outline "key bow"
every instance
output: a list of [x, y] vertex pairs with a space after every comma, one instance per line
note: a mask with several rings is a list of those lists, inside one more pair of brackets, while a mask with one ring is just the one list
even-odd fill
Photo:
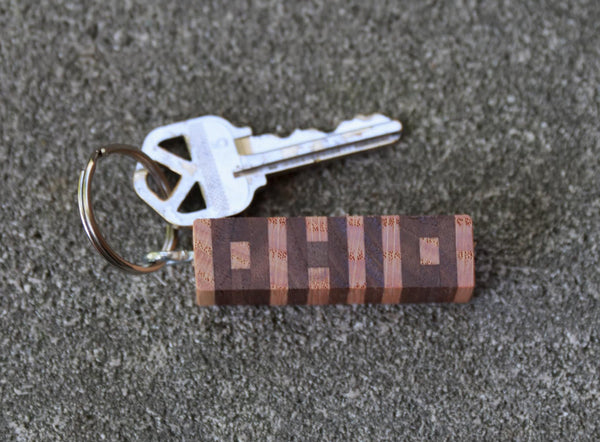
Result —
[[[259, 180], [250, 180], [236, 177], [228, 171], [241, 167], [234, 140], [251, 136], [252, 132], [248, 127], [236, 127], [223, 118], [216, 116], [204, 116], [156, 128], [148, 134], [143, 143], [142, 150], [156, 162], [180, 176], [179, 181], [167, 199], [160, 199], [150, 188], [147, 181], [147, 172], [141, 164], [137, 165], [134, 174], [134, 187], [138, 195], [167, 221], [178, 227], [191, 226], [195, 219], [227, 216], [241, 212], [249, 205], [256, 189], [266, 183]], [[207, 208], [190, 212], [180, 211], [181, 205], [196, 184], [199, 184]], [[160, 146], [162, 141], [182, 136], [189, 151], [190, 161]]]

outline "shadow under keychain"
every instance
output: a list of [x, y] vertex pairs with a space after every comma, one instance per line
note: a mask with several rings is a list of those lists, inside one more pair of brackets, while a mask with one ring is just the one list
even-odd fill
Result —
[[[95, 150], [80, 177], [78, 195], [80, 215], [86, 232], [96, 250], [114, 266], [131, 273], [149, 273], [169, 264], [194, 261], [197, 305], [250, 304], [284, 305], [291, 304], [330, 304], [440, 302], [468, 302], [475, 286], [473, 228], [469, 215], [415, 216], [396, 215], [330, 217], [318, 216], [289, 218], [281, 217], [260, 218], [232, 217], [248, 207], [256, 190], [267, 183], [267, 175], [395, 143], [400, 139], [403, 124], [377, 113], [343, 122], [330, 134], [311, 129], [294, 131], [289, 137], [283, 138], [270, 134], [253, 136], [250, 127], [237, 128], [221, 117], [205, 116], [157, 128], [145, 138], [141, 151], [126, 145], [112, 145]], [[161, 251], [146, 254], [144, 266], [128, 262], [112, 249], [102, 235], [95, 220], [91, 199], [91, 182], [98, 160], [113, 154], [127, 155], [138, 161], [133, 178], [134, 187], [138, 195], [168, 222], [166, 238]], [[193, 251], [178, 251], [176, 233], [178, 228], [193, 227]], [[182, 209], [182, 205], [198, 185], [207, 207], [191, 212]], [[180, 140], [187, 148], [183, 154], [174, 153], [165, 148], [165, 142]], [[178, 183], [172, 189], [159, 164], [180, 176]], [[159, 196], [148, 185], [148, 173], [159, 184]]]

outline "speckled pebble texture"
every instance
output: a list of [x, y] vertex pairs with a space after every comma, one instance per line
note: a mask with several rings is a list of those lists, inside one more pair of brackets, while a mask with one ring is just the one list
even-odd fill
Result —
[[[600, 3], [594, 0], [545, 1], [310, 1], [101, 2], [2, 0], [0, 4], [0, 331], [0, 435], [9, 440], [557, 440], [598, 440], [600, 436], [600, 248]], [[272, 216], [469, 213], [475, 221], [478, 289], [469, 305], [443, 305], [196, 308], [191, 264], [146, 276], [129, 276], [112, 268], [89, 246], [77, 214], [76, 186], [79, 172], [95, 148], [115, 141], [139, 145], [151, 128], [205, 114], [222, 115], [237, 125], [286, 136], [296, 127], [329, 130], [354, 114], [380, 112], [405, 122], [404, 140], [394, 146], [274, 177], [245, 215]], [[131, 185], [132, 161], [112, 157], [101, 163], [94, 186], [99, 220], [111, 242], [132, 259], [161, 245], [162, 221], [136, 197]], [[190, 234], [183, 234], [182, 247], [191, 247]]]

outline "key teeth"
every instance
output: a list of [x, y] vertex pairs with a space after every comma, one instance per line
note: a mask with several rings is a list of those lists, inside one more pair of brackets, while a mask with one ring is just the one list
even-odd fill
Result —
[[341, 122], [334, 131], [334, 133], [339, 133], [351, 130], [356, 130], [363, 126], [367, 127], [370, 126], [392, 122], [393, 120], [386, 116], [378, 113], [368, 115], [360, 114], [351, 120], [346, 120]]
[[353, 119], [340, 122], [333, 131], [329, 132], [319, 130], [315, 128], [296, 129], [287, 136], [280, 136], [272, 134], [264, 134], [256, 135], [255, 138], [261, 137], [261, 140], [269, 140], [278, 141], [287, 140], [297, 142], [304, 140], [304, 137], [298, 140], [295, 139], [301, 134], [306, 136], [306, 140], [309, 141], [314, 138], [318, 138], [331, 133], [341, 133], [347, 131], [359, 129], [359, 127], [352, 127], [355, 126], [363, 126], [368, 127], [372, 125], [394, 122], [394, 121], [398, 123], [401, 130], [402, 126], [399, 121], [393, 120], [383, 114], [377, 113], [367, 115], [363, 114], [356, 115]]
[[274, 134], [263, 134], [252, 136], [242, 148], [238, 147], [238, 151], [243, 155], [261, 154], [268, 151], [303, 143], [312, 142], [332, 134], [339, 135], [346, 132], [359, 131], [371, 128], [375, 126], [387, 124], [390, 130], [397, 133], [399, 138], [402, 130], [402, 126], [400, 122], [379, 113], [374, 113], [369, 115], [359, 114], [352, 119], [341, 122], [332, 132], [326, 132], [314, 128], [302, 129], [297, 129], [287, 136], [282, 137]]
[[292, 139], [301, 135], [305, 135], [308, 137], [321, 137], [327, 134], [326, 132], [319, 130], [315, 128], [309, 128], [307, 129], [296, 129], [289, 135], [284, 137], [280, 137], [276, 135], [272, 135], [272, 136], [281, 140], [286, 139]]
[[357, 114], [354, 118], [340, 122], [332, 132], [321, 131], [315, 128], [297, 129], [292, 132], [289, 137], [283, 137], [288, 138], [292, 136], [297, 132], [313, 132], [323, 135], [330, 133], [337, 133], [345, 131], [357, 129], [353, 127], [345, 128], [353, 124], [358, 124], [367, 126], [373, 125], [387, 123], [395, 121], [384, 115], [379, 113], [375, 113], [371, 114]]
[[[266, 151], [273, 150], [282, 147], [280, 143], [286, 143], [286, 145], [290, 145], [299, 144], [305, 142], [309, 142], [321, 138], [327, 134], [325, 132], [314, 129], [296, 129], [289, 135], [285, 137], [281, 137], [273, 134], [263, 134], [251, 137], [253, 138], [252, 147], [252, 153], [260, 153]], [[260, 144], [261, 148], [257, 149], [257, 144]]]
[[391, 121], [391, 119], [382, 114], [378, 113], [373, 113], [371, 114], [359, 114], [354, 117], [354, 119], [366, 120], [381, 119], [384, 121]]

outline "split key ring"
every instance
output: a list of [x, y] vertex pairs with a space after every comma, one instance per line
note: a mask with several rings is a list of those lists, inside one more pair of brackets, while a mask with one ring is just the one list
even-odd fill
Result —
[[[167, 263], [163, 260], [157, 260], [146, 265], [139, 265], [128, 261], [118, 254], [108, 243], [100, 231], [93, 212], [91, 184], [96, 167], [99, 160], [110, 155], [117, 154], [124, 155], [132, 158], [143, 165], [157, 183], [162, 197], [167, 198], [171, 191], [166, 177], [154, 161], [147, 155], [141, 151], [131, 146], [119, 144], [114, 144], [96, 150], [90, 158], [85, 168], [81, 173], [78, 188], [78, 200], [80, 217], [87, 235], [95, 249], [108, 261], [115, 266], [128, 273], [139, 274], [149, 273], [158, 270]], [[166, 235], [162, 248], [162, 252], [170, 252], [174, 250], [177, 244], [176, 230], [171, 224], [167, 224]]]

